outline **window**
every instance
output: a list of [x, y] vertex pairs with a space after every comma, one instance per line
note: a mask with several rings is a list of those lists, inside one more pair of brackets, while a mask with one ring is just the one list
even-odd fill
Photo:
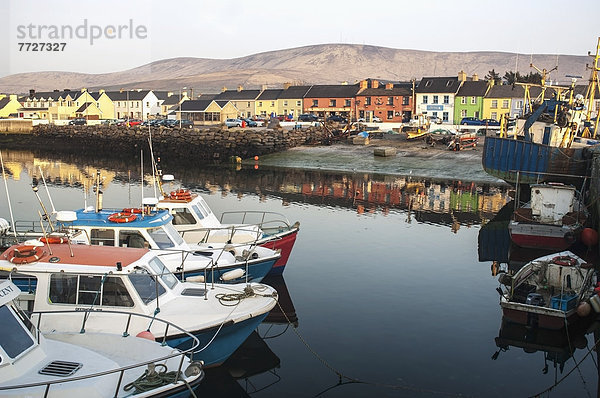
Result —
[[480, 115], [479, 111], [475, 111], [474, 116], [475, 118], [479, 118], [480, 116]]
[[443, 103], [445, 104], [449, 104], [449, 95], [444, 95], [443, 99]]
[[443, 112], [443, 114], [442, 118], [443, 122], [448, 122], [449, 120], [449, 113], [447, 112]]
[[119, 247], [142, 248], [148, 248], [149, 245], [145, 238], [138, 231], [134, 230], [119, 230]]
[[148, 100], [146, 103], [146, 107], [150, 107], [150, 103]]
[[437, 118], [437, 112], [433, 111], [435, 112], [432, 112], [432, 116], [433, 118]]
[[60, 273], [58, 274], [52, 274], [50, 278], [49, 301], [52, 304], [93, 305], [102, 305], [124, 307], [133, 307], [134, 304], [121, 278], [112, 276], [105, 277], [98, 275], [71, 275]]
[[251, 105], [251, 103], [249, 102], [247, 102], [247, 107], [250, 107]]
[[491, 108], [497, 108], [498, 106], [498, 101], [496, 100], [492, 100], [491, 103]]
[[434, 104], [438, 104], [438, 95], [433, 95], [433, 99], [432, 103]]
[[497, 120], [497, 112], [492, 112], [491, 114], [491, 118], [495, 120]]
[[102, 292], [102, 300], [101, 302], [103, 306], [128, 307], [133, 307], [134, 305], [133, 301], [126, 288], [123, 281], [120, 277], [107, 277], [104, 282]]
[[101, 286], [102, 277], [98, 275], [99, 276], [89, 275], [79, 275], [79, 281], [78, 296], [77, 304], [93, 305], [100, 304]]
[[128, 275], [129, 279], [133, 285], [136, 291], [145, 305], [149, 303], [157, 298], [157, 291], [159, 296], [163, 295], [167, 290], [161, 284], [157, 282], [156, 277], [150, 275], [145, 271], [141, 272], [138, 272]]
[[299, 106], [301, 106], [302, 105], [301, 100], [298, 100], [296, 105]]
[[409, 97], [403, 97], [402, 100], [402, 105], [409, 105]]
[[114, 246], [114, 230], [110, 229], [92, 229], [90, 232], [90, 242], [92, 245], [107, 246]]
[[173, 225], [185, 225], [196, 224], [196, 221], [192, 213], [186, 208], [175, 208], [170, 211], [173, 217], [172, 221]]
[[365, 112], [364, 110], [360, 110], [359, 113], [359, 118], [363, 118], [364, 120], [365, 116]]
[[336, 100], [334, 99], [330, 99], [329, 104], [330, 107], [336, 107]]
[[351, 100], [349, 99], [345, 99], [345, 101], [344, 106], [346, 107], [350, 107], [351, 105]]
[[387, 111], [387, 118], [388, 120], [393, 119], [394, 115], [394, 111]]
[[283, 105], [286, 106], [288, 106], [288, 101], [283, 101]]
[[158, 257], [155, 257], [149, 261], [148, 266], [153, 270], [156, 275], [158, 275], [163, 282], [169, 289], [173, 289], [177, 284], [178, 280]]
[[522, 109], [523, 107], [523, 102], [521, 99], [520, 101], [516, 101], [515, 104], [515, 109]]
[[34, 345], [34, 341], [30, 333], [24, 328], [22, 323], [18, 320], [12, 310], [5, 305], [0, 308], [0, 322], [2, 325], [2, 332], [0, 335], [0, 345], [9, 357], [14, 359]]
[[275, 102], [273, 101], [271, 101], [271, 107], [274, 107], [275, 106]]
[[318, 101], [319, 100], [316, 99], [312, 100], [312, 105], [313, 107], [317, 107], [318, 105]]
[[505, 99], [507, 100], [503, 100], [502, 104], [502, 108], [504, 109], [508, 109], [509, 107], [509, 100]]
[[472, 97], [471, 98], [471, 104], [474, 104], [472, 105], [476, 104], [476, 97], [474, 96]]
[[428, 96], [426, 95], [424, 96], [423, 97], [423, 104], [428, 104]]
[[262, 107], [262, 101], [259, 101], [258, 104], [259, 107]]
[[147, 230], [150, 236], [158, 247], [160, 249], [165, 249], [172, 248], [175, 246], [173, 242], [170, 238], [166, 231], [160, 227], [155, 228]]
[[365, 105], [371, 105], [371, 97], [365, 97]]
[[466, 104], [466, 97], [461, 97], [461, 104]]
[[391, 96], [389, 97], [388, 97], [387, 101], [387, 105], [392, 105], [394, 104], [394, 100], [393, 102], [394, 98]]
[[467, 117], [467, 110], [463, 110], [465, 109], [461, 110], [461, 118]]

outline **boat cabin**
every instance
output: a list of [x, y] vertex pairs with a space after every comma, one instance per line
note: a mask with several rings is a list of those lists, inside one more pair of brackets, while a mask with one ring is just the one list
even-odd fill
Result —
[[564, 216], [580, 209], [574, 209], [576, 191], [575, 187], [568, 185], [547, 183], [549, 184], [536, 184], [531, 186], [531, 208], [532, 216], [541, 223], [554, 224], [561, 224]]

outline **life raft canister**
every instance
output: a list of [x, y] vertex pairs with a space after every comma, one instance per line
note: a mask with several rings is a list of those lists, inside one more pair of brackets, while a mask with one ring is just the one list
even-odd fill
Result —
[[569, 256], [557, 256], [552, 259], [552, 263], [563, 266], [576, 266], [578, 263], [577, 259], [573, 258]]
[[138, 217], [134, 214], [130, 213], [118, 212], [119, 213], [114, 213], [108, 216], [108, 220], [112, 222], [119, 223], [127, 223], [135, 220]]
[[42, 249], [38, 254], [38, 246], [30, 245], [20, 245], [13, 250], [12, 255], [9, 260], [12, 264], [26, 264], [31, 263], [37, 261], [44, 255], [44, 251]]
[[191, 194], [189, 190], [185, 189], [178, 189], [170, 192], [170, 199], [181, 200], [187, 200], [191, 199]]
[[142, 209], [138, 208], [124, 208], [121, 212], [121, 213], [134, 214], [142, 214]]

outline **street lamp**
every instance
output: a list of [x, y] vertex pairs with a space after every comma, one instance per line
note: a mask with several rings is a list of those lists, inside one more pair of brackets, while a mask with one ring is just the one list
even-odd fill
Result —
[[182, 90], [186, 90], [187, 88], [188, 87], [184, 87], [180, 89], [179, 94], [179, 115], [180, 121], [179, 126], [181, 130], [182, 127], [182, 121], [181, 104]]

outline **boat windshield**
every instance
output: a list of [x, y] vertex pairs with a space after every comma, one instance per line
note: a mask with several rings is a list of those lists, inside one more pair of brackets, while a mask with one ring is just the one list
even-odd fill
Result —
[[204, 198], [199, 198], [198, 203], [199, 206], [201, 207], [202, 211], [206, 213], [206, 215], [207, 215], [211, 214], [211, 210], [207, 203], [202, 199]]
[[3, 305], [0, 309], [0, 324], [2, 324], [2, 333], [0, 333], [0, 345], [9, 357], [13, 359], [17, 357], [29, 348], [35, 344], [33, 338], [22, 323], [6, 305]]
[[163, 227], [157, 227], [146, 230], [159, 249], [167, 249], [175, 247], [175, 244], [167, 232]]
[[201, 221], [205, 216], [202, 212], [197, 205], [192, 205], [191, 207], [194, 212]]
[[145, 305], [154, 300], [159, 296], [163, 295], [166, 291], [162, 284], [158, 283], [156, 277], [148, 274], [146, 270], [141, 271], [137, 271], [134, 273], [128, 275], [128, 276], [136, 291]]
[[155, 257], [150, 260], [148, 264], [150, 267], [161, 279], [169, 289], [173, 289], [177, 284], [178, 280], [158, 257]]
[[171, 239], [172, 240], [179, 246], [180, 246], [185, 242], [179, 233], [175, 228], [172, 223], [169, 223], [162, 226], [164, 227]]

